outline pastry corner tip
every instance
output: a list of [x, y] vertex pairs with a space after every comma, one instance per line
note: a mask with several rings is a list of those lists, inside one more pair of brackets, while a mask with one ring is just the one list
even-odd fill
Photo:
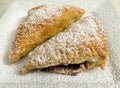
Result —
[[13, 64], [17, 62], [19, 60], [19, 56], [18, 55], [13, 53], [9, 51], [8, 54], [9, 64]]
[[12, 54], [8, 54], [9, 64], [13, 64], [17, 62], [17, 60]]
[[9, 64], [13, 64], [17, 62], [10, 59], [9, 60]]
[[80, 13], [81, 11], [83, 15], [86, 11], [84, 10], [86, 9], [80, 8], [80, 9]]

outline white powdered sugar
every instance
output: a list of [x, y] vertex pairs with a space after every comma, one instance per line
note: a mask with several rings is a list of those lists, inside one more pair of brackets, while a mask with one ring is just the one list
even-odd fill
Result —
[[[29, 41], [32, 45], [33, 44], [35, 43], [28, 37], [36, 38], [40, 36], [37, 36], [41, 33], [37, 32], [32, 33], [32, 31], [36, 30], [43, 31], [39, 29], [38, 26], [44, 27], [44, 25], [46, 25], [50, 23], [54, 23], [56, 21], [54, 21], [57, 17], [61, 18], [59, 17], [63, 15], [61, 14], [64, 12], [62, 12], [64, 8], [70, 8], [70, 6], [65, 5], [61, 6], [53, 5], [40, 5], [40, 6], [33, 8], [32, 9], [28, 11], [28, 15], [27, 18], [26, 16], [24, 20], [19, 27], [17, 31], [17, 37], [15, 42], [14, 43], [15, 46], [13, 51], [11, 48], [9, 51], [11, 59], [12, 58], [14, 58], [15, 54], [17, 54], [21, 53], [22, 50], [24, 53], [25, 49], [21, 47], [26, 46], [23, 44], [19, 44], [19, 42], [20, 42], [22, 38], [26, 38], [26, 45], [29, 45]], [[14, 53], [14, 57], [13, 55]]]
[[[36, 49], [29, 54], [29, 55], [32, 59], [30, 60], [33, 60], [37, 62], [41, 63], [45, 62], [53, 57], [55, 58], [55, 60], [51, 60], [51, 64], [53, 62], [61, 59], [61, 56], [65, 58], [63, 59], [68, 59], [68, 58], [65, 53], [65, 55], [63, 54], [67, 51], [65, 50], [73, 52], [72, 50], [75, 50], [74, 53], [78, 53], [77, 47], [80, 45], [80, 47], [82, 47], [87, 51], [85, 52], [90, 52], [92, 51], [88, 48], [84, 46], [90, 45], [88, 44], [93, 41], [94, 42], [96, 42], [97, 46], [98, 47], [102, 47], [102, 43], [105, 43], [100, 40], [101, 36], [105, 36], [104, 33], [104, 32], [98, 23], [97, 24], [96, 18], [92, 17], [85, 17], [87, 18], [83, 18], [83, 19], [78, 21], [74, 23], [68, 28], [63, 32], [60, 33], [56, 36], [50, 39], [46, 42], [44, 43], [40, 46], [36, 48], [34, 48]], [[62, 50], [62, 56], [60, 51], [60, 50]], [[83, 42], [85, 44], [82, 46]]]
[[[120, 18], [117, 14], [111, 2], [111, 0], [14, 0], [13, 2], [2, 17], [1, 16], [0, 23], [0, 61], [0, 80], [1, 78], [0, 82], [0, 87], [12, 88], [16, 87], [19, 88], [23, 87], [34, 88], [32, 87], [38, 88], [42, 87], [51, 88], [58, 87], [71, 88], [75, 87], [84, 88], [116, 88], [120, 86], [120, 25]], [[8, 51], [8, 47], [11, 47], [11, 44], [14, 39], [16, 34], [16, 30], [20, 22], [21, 18], [26, 16], [26, 11], [28, 11], [28, 9], [38, 5], [41, 5], [39, 4], [44, 5], [51, 4], [55, 4], [59, 5], [68, 4], [78, 6], [83, 8], [86, 12], [84, 15], [90, 13], [90, 15], [94, 12], [96, 17], [99, 18], [106, 32], [110, 58], [107, 60], [107, 64], [105, 70], [96, 69], [90, 70], [86, 72], [80, 73], [79, 75], [75, 76], [70, 76], [53, 74], [41, 72], [33, 72], [28, 74], [24, 76], [18, 75], [18, 69], [24, 64], [25, 58], [23, 61], [23, 59], [19, 62], [16, 64], [10, 65], [8, 64], [8, 60], [6, 52]]]
[[61, 7], [63, 6], [49, 5], [43, 5], [41, 6], [37, 9], [33, 9], [29, 11], [28, 15], [25, 20], [22, 24], [26, 26], [25, 27], [29, 28], [29, 25], [32, 24], [32, 25], [40, 23], [41, 24], [43, 25], [47, 22], [45, 21], [51, 20], [49, 21], [53, 21], [52, 17], [54, 17], [52, 16], [58, 17], [62, 15], [62, 10], [64, 7], [65, 6]]

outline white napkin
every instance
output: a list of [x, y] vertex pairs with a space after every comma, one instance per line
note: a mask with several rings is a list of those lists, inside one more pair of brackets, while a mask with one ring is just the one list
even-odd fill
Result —
[[[111, 2], [108, 0], [15, 0], [0, 20], [0, 88], [27, 88], [76, 88], [119, 88], [120, 86], [120, 18], [112, 6]], [[30, 73], [30, 74], [23, 76], [18, 75], [18, 71], [21, 65], [25, 60], [26, 59], [22, 60], [15, 64], [11, 65], [8, 62], [7, 51], [8, 49], [11, 45], [15, 37], [17, 28], [20, 22], [27, 14], [28, 9], [29, 9], [37, 5], [41, 5], [42, 4], [60, 4], [58, 5], [65, 4], [70, 4], [75, 5], [81, 7], [86, 10], [86, 14], [84, 16], [93, 14], [94, 15], [99, 18], [106, 32], [108, 39], [108, 45], [110, 58], [108, 59], [106, 68], [102, 72], [102, 70], [98, 68], [94, 69], [81, 73], [77, 76], [70, 76], [55, 74], [39, 72]]]

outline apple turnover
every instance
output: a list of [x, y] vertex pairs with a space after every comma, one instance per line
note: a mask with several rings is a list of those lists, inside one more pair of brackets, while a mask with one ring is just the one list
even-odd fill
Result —
[[11, 49], [10, 49], [8, 53], [9, 61], [10, 63], [14, 63], [16, 62], [22, 57], [26, 56], [29, 52], [42, 43], [46, 40], [54, 36], [61, 31], [62, 31], [67, 27], [73, 22], [81, 18], [85, 11], [83, 9], [73, 6], [65, 5], [61, 6], [51, 5], [40, 5], [42, 6], [38, 6], [28, 11], [28, 14], [24, 21], [19, 25], [17, 32], [16, 38]]
[[20, 70], [20, 74], [26, 74], [33, 70], [34, 70], [38, 69], [42, 71], [46, 71], [56, 73], [71, 75], [74, 75], [81, 72], [95, 67], [99, 67], [102, 69], [104, 69], [106, 62], [106, 61], [108, 54], [107, 46], [106, 41], [106, 36], [104, 31], [99, 22], [97, 18], [93, 17], [86, 17], [74, 23], [65, 30], [57, 35], [53, 37], [41, 45], [37, 47], [28, 55], [28, 59], [21, 69]]

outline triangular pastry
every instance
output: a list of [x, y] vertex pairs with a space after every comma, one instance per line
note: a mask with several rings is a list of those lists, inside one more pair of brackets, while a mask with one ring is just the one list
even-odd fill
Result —
[[44, 42], [46, 40], [55, 35], [61, 31], [62, 31], [73, 22], [77, 20], [84, 14], [84, 10], [80, 8], [72, 6], [66, 5], [61, 6], [51, 5], [40, 5], [42, 6], [35, 7], [28, 11], [28, 15], [25, 19], [19, 26], [17, 31], [17, 35], [13, 45], [9, 52], [8, 53], [9, 61], [10, 63], [14, 63], [18, 61], [20, 58], [25, 56], [32, 50], [37, 46]]
[[[104, 68], [108, 54], [106, 42], [106, 37], [104, 31], [99, 22], [96, 18], [92, 17], [86, 17], [74, 23], [68, 28], [64, 31], [53, 37], [44, 43], [33, 50], [28, 56], [28, 60], [25, 65], [21, 68], [20, 73], [21, 74], [25, 74], [31, 71], [32, 70], [39, 69], [44, 71], [48, 71], [56, 73], [67, 74], [75, 74], [88, 69], [95, 67], [101, 67], [103, 70]], [[64, 69], [61, 69], [62, 68]]]

